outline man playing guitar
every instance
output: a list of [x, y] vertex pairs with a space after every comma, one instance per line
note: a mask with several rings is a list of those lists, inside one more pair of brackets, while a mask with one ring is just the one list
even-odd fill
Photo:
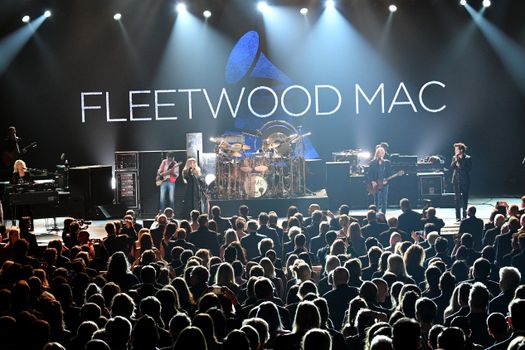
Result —
[[[163, 159], [158, 169], [157, 173], [156, 182], [157, 186], [160, 186], [160, 210], [163, 211], [166, 207], [166, 201], [168, 201], [170, 207], [173, 209], [175, 208], [175, 183], [177, 178], [179, 174], [179, 163], [175, 162], [174, 157], [175, 156], [173, 152], [168, 152], [166, 159]], [[166, 192], [168, 197], [166, 199]]]
[[368, 179], [368, 193], [374, 197], [374, 204], [384, 213], [386, 214], [388, 198], [388, 179], [391, 175], [391, 165], [390, 161], [384, 158], [386, 153], [384, 148], [379, 145], [376, 148], [374, 157], [369, 166]]

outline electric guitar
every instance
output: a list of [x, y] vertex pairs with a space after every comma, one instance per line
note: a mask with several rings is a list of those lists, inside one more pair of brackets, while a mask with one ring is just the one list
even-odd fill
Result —
[[6, 151], [2, 152], [2, 164], [5, 166], [9, 166], [13, 165], [16, 160], [19, 159], [20, 154], [26, 154], [28, 150], [37, 146], [37, 142], [36, 141], [29, 144], [25, 147], [21, 149], [19, 154], [16, 150], [12, 151]]
[[367, 183], [367, 187], [369, 195], [374, 195], [386, 185], [388, 184], [388, 182], [397, 177], [402, 176], [406, 173], [402, 169], [391, 176], [387, 178], [382, 181], [376, 181], [375, 184], [372, 182]]
[[[172, 169], [175, 165], [179, 166], [183, 163], [181, 162], [172, 162], [169, 166], [167, 170], [164, 171], [157, 174], [155, 184], [156, 182], [156, 186], [160, 186], [172, 176], [170, 174]], [[177, 178], [177, 175], [175, 175], [175, 178]]]

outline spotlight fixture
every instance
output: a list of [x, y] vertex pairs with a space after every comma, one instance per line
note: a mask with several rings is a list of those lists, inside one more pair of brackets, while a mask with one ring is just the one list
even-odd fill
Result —
[[482, 6], [486, 8], [490, 6], [491, 6], [491, 1], [489, 0], [483, 0], [482, 5], [484, 5]]
[[51, 17], [52, 14], [50, 10], [46, 10], [44, 13], [44, 17], [47, 18]]
[[121, 13], [116, 13], [115, 15], [114, 13], [113, 19], [117, 21], [120, 21], [122, 17]]
[[397, 7], [396, 5], [392, 4], [388, 6], [390, 7], [388, 8], [391, 13], [392, 13], [396, 12], [398, 8]]
[[465, 0], [460, 0], [459, 4], [462, 6], [465, 6], [467, 3], [467, 1]]
[[307, 10], [309, 9], [304, 7], [300, 9], [300, 14], [304, 16], [306, 16], [307, 15], [309, 10]]
[[177, 3], [176, 7], [176, 11], [179, 13], [185, 13], [187, 10], [186, 4], [181, 2], [180, 2], [178, 3]]
[[259, 12], [263, 13], [267, 11], [269, 8], [269, 6], [267, 2], [265, 1], [259, 1], [257, 4], [257, 8]]
[[207, 10], [206, 10], [204, 11], [203, 12], [203, 17], [206, 18], [206, 19], [211, 17], [212, 15], [211, 11]]
[[22, 17], [22, 22], [25, 23], [29, 23], [30, 21], [30, 16], [26, 15]]
[[333, 0], [326, 0], [325, 4], [326, 8], [332, 9], [335, 8], [335, 1]]

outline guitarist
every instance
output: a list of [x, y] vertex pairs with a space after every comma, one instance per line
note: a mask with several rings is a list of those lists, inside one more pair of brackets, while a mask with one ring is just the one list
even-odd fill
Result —
[[368, 192], [373, 193], [374, 203], [383, 213], [386, 213], [388, 200], [388, 182], [384, 180], [391, 176], [391, 164], [389, 160], [385, 159], [385, 149], [379, 144], [376, 148], [373, 160], [370, 162], [368, 175], [369, 189], [377, 190]]
[[[157, 181], [160, 182], [160, 211], [164, 211], [166, 207], [166, 201], [168, 202], [170, 207], [173, 209], [175, 208], [175, 183], [177, 178], [179, 174], [179, 167], [178, 163], [174, 159], [175, 156], [173, 152], [168, 152], [166, 159], [163, 159], [158, 169], [157, 174]], [[166, 192], [168, 197], [166, 199]]]

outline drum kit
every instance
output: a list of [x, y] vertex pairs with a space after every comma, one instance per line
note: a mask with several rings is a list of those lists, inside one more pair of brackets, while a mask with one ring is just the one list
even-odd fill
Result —
[[215, 145], [216, 161], [216, 174], [215, 187], [211, 194], [218, 199], [269, 198], [289, 198], [306, 194], [305, 164], [303, 138], [309, 134], [287, 134], [283, 132], [271, 132], [266, 135], [258, 130], [254, 133], [241, 133], [252, 138], [247, 141], [243, 135], [224, 135], [210, 139]]

